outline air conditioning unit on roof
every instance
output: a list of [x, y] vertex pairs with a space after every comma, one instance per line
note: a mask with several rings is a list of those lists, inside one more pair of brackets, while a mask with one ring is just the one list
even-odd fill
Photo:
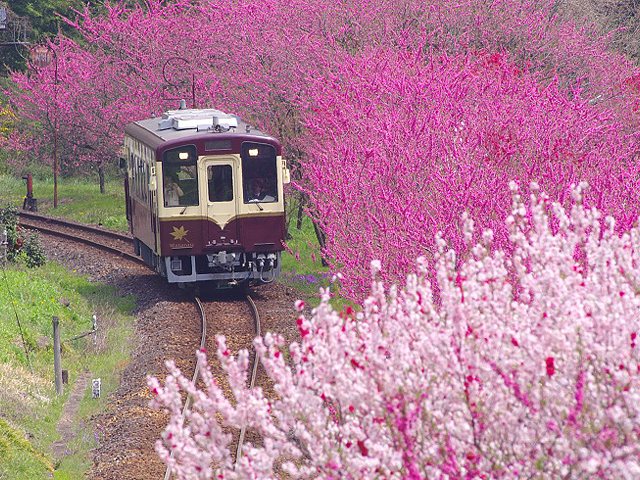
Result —
[[227, 114], [220, 114], [222, 115], [217, 115], [213, 117], [213, 125], [214, 129], [224, 130], [228, 130], [232, 128], [238, 128], [238, 120], [235, 116]]
[[178, 130], [205, 128], [214, 127], [214, 116], [227, 116], [224, 112], [214, 109], [209, 109], [197, 110], [193, 109], [187, 110], [182, 110], [171, 110], [163, 114], [162, 118], [159, 122], [158, 126], [159, 130], [163, 130], [172, 128]]

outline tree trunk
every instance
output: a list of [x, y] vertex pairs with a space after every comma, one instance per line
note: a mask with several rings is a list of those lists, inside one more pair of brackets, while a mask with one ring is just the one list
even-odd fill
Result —
[[291, 220], [292, 216], [291, 212], [292, 204], [293, 203], [291, 197], [288, 196], [284, 198], [285, 220], [285, 241], [291, 240], [292, 236], [290, 233]]
[[54, 124], [53, 135], [53, 180], [54, 184], [53, 199], [53, 207], [56, 208], [58, 207], [58, 181], [59, 169], [58, 148], [57, 129]]
[[302, 227], [302, 223], [304, 218], [304, 207], [306, 202], [306, 198], [304, 194], [300, 194], [298, 207], [296, 227], [299, 231]]
[[329, 267], [328, 263], [325, 259], [323, 253], [325, 248], [326, 242], [326, 237], [324, 233], [320, 227], [316, 222], [312, 220], [317, 239], [321, 249], [321, 261], [323, 267]]
[[100, 189], [100, 193], [103, 194], [105, 193], [105, 174], [104, 167], [101, 163], [98, 168], [99, 180]]

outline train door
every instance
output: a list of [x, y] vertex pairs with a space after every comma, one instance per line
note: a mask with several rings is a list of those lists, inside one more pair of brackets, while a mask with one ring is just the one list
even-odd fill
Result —
[[206, 188], [201, 189], [206, 193], [206, 211], [207, 223], [206, 232], [207, 238], [205, 247], [212, 248], [223, 246], [234, 246], [238, 244], [238, 228], [236, 219], [240, 192], [236, 190], [237, 161], [229, 157], [212, 159], [205, 161], [206, 174], [204, 178], [206, 182]]

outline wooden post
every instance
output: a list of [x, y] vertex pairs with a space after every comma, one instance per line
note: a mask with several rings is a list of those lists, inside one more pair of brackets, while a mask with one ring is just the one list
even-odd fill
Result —
[[62, 395], [63, 391], [62, 375], [61, 356], [61, 347], [59, 327], [59, 321], [58, 317], [54, 316], [53, 318], [54, 348], [54, 364], [55, 386], [57, 395]]

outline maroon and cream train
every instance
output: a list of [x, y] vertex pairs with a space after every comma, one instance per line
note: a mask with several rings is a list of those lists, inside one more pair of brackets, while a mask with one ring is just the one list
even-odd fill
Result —
[[249, 126], [237, 117], [212, 109], [191, 110], [181, 109], [169, 111], [160, 117], [130, 123], [125, 127], [124, 156], [127, 172], [125, 184], [127, 215], [137, 254], [171, 283], [186, 284], [213, 282], [218, 285], [245, 283], [269, 283], [279, 274], [285, 229], [283, 185], [289, 182], [289, 172], [281, 155], [281, 144], [275, 139]]

